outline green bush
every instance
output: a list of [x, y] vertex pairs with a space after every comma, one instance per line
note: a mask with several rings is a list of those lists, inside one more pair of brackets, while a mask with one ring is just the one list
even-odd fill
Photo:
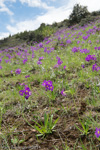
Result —
[[100, 15], [100, 11], [94, 11], [90, 14], [93, 16], [97, 16]]
[[72, 24], [78, 23], [82, 20], [81, 19], [88, 17], [86, 16], [90, 14], [89, 11], [88, 11], [86, 6], [82, 6], [78, 4], [76, 4], [73, 8], [73, 10], [69, 17], [69, 21], [71, 25]]
[[96, 18], [93, 16], [90, 15], [80, 21], [79, 25], [82, 26], [83, 26], [91, 22], [95, 21]]

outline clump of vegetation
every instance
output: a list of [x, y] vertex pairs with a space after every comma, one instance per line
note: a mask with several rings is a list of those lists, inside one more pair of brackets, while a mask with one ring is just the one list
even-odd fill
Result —
[[94, 16], [89, 15], [85, 18], [81, 19], [80, 23], [78, 24], [81, 26], [83, 26], [92, 22], [98, 19]]
[[71, 25], [72, 24], [78, 23], [82, 20], [81, 19], [88, 17], [86, 16], [90, 14], [86, 6], [82, 6], [78, 4], [76, 4], [73, 8], [73, 10], [69, 17], [69, 21]]
[[[40, 42], [35, 42], [32, 37], [30, 39], [31, 42], [34, 42], [32, 45], [28, 44], [23, 44], [12, 47], [11, 46], [5, 49], [0, 49], [0, 119], [0, 149], [7, 149], [11, 150], [16, 149], [34, 149], [71, 150], [75, 149], [98, 150], [99, 146], [100, 138], [100, 110], [99, 106], [100, 98], [100, 43], [100, 38], [98, 34], [100, 30], [100, 19], [98, 16], [98, 19], [91, 23], [89, 23], [83, 26], [79, 26], [79, 24], [74, 25], [69, 28], [65, 27], [59, 28], [60, 24], [54, 24], [55, 27], [60, 29], [54, 32], [53, 26], [46, 25], [43, 23], [38, 30], [36, 30], [33, 34], [46, 36], [48, 32], [48, 36]], [[23, 41], [24, 36], [21, 33], [22, 39], [19, 41]], [[28, 31], [25, 31], [24, 35], [28, 35]], [[63, 23], [67, 23], [66, 19]], [[30, 35], [33, 32], [29, 32]], [[51, 30], [49, 33], [49, 29]], [[20, 33], [18, 39], [20, 37]]]

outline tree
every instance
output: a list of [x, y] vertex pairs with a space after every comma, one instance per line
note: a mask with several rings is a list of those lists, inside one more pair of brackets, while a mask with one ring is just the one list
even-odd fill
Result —
[[44, 30], [42, 29], [45, 28], [46, 24], [45, 26], [45, 23], [42, 23], [39, 28], [40, 30]]
[[88, 11], [86, 6], [82, 6], [78, 4], [76, 4], [73, 8], [73, 10], [69, 17], [69, 21], [71, 24], [78, 23], [82, 20], [81, 19], [85, 18], [86, 16], [90, 14], [89, 11]]

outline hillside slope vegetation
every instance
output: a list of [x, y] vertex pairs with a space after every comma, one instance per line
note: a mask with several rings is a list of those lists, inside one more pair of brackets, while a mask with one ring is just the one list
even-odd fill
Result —
[[62, 28], [58, 30], [50, 36], [45, 38], [42, 42], [34, 42], [33, 45], [25, 43], [19, 46], [12, 47], [0, 49], [0, 118], [0, 149], [7, 150], [20, 149], [20, 150], [24, 149], [55, 150], [99, 150], [100, 148], [100, 109], [99, 105], [100, 101], [100, 18], [94, 22], [92, 22], [87, 25], [82, 26], [76, 25], [66, 28]]

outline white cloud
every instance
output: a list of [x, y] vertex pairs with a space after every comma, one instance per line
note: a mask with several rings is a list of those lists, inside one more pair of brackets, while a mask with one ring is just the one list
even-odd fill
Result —
[[45, 3], [40, 0], [20, 0], [20, 1], [22, 4], [27, 3], [29, 5], [27, 6], [34, 7], [38, 7], [46, 9], [50, 9], [54, 7], [50, 7]]
[[15, 34], [19, 32], [22, 32], [26, 30], [29, 31], [30, 30], [34, 30], [38, 28], [40, 23], [37, 22], [37, 19], [36, 21], [32, 20], [27, 20], [25, 21], [17, 23], [15, 26], [8, 25], [7, 27], [8, 31], [12, 34], [11, 35]]
[[76, 0], [76, 2], [84, 6], [88, 6], [88, 10], [91, 12], [93, 11], [100, 10], [100, 0]]
[[46, 23], [51, 24], [54, 22], [59, 22], [65, 20], [63, 19], [67, 19], [71, 11], [71, 9], [69, 8], [63, 7], [59, 7], [61, 8], [56, 8], [49, 11], [45, 14], [41, 16], [40, 16], [36, 19], [39, 20], [42, 24], [42, 22]]
[[11, 34], [8, 32], [4, 32], [6, 33], [0, 32], [0, 39], [2, 39], [9, 36]]
[[68, 18], [69, 15], [71, 11], [71, 9], [67, 9], [66, 7], [60, 7], [62, 8], [57, 8], [49, 10], [46, 14], [39, 16], [38, 17], [33, 19], [34, 20], [28, 20], [20, 22], [19, 22], [15, 25], [14, 26], [8, 25], [7, 26], [8, 31], [12, 34], [12, 35], [17, 33], [20, 32], [27, 30], [27, 31], [32, 30], [33, 30], [37, 29], [40, 25], [42, 23], [51, 24], [55, 22], [55, 21], [58, 22], [62, 21], [67, 18]]
[[49, 1], [55, 2], [57, 0], [51, 0]]
[[[10, 15], [12, 16], [13, 14], [13, 12], [7, 7], [5, 3], [7, 0], [0, 0], [0, 12], [5, 12]], [[8, 2], [16, 2], [16, 0], [8, 0]]]
[[87, 7], [90, 12], [95, 11], [96, 11], [100, 10], [100, 0], [70, 0], [68, 4], [70, 7], [71, 5], [72, 9], [75, 4], [79, 4], [83, 6], [87, 6]]

